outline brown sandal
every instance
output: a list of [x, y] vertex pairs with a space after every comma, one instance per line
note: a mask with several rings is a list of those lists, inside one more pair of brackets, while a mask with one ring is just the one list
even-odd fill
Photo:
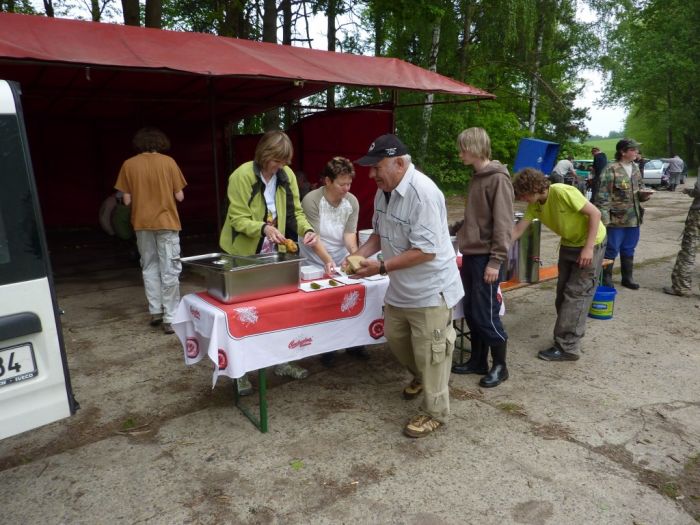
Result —
[[441, 422], [428, 415], [421, 414], [411, 418], [404, 428], [404, 434], [409, 437], [416, 438], [424, 437], [430, 434], [439, 428], [442, 424]]
[[423, 389], [423, 385], [421, 381], [416, 378], [414, 378], [409, 385], [406, 386], [403, 391], [403, 398], [407, 400], [411, 400], [416, 398], [422, 393]]

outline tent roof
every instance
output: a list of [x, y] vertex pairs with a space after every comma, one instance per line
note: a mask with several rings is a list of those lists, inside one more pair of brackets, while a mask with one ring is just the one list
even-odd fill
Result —
[[372, 87], [442, 93], [478, 98], [494, 98], [490, 93], [421, 68], [398, 59], [354, 55], [250, 41], [198, 33], [178, 32], [110, 24], [12, 14], [0, 14], [0, 76], [21, 82], [25, 97], [37, 105], [36, 110], [58, 113], [81, 111], [107, 116], [144, 111], [165, 111], [166, 102], [178, 102], [178, 111], [191, 114], [202, 113], [201, 104], [208, 104], [210, 94], [214, 94], [218, 114], [230, 118], [246, 116], [313, 94], [334, 85]]

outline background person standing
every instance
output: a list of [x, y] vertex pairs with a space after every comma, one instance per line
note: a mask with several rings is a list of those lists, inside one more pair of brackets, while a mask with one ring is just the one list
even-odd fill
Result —
[[[600, 187], [594, 203], [600, 209], [602, 220], [607, 229], [608, 239], [604, 258], [614, 260], [619, 253], [623, 286], [636, 291], [640, 287], [633, 279], [634, 252], [639, 241], [643, 212], [640, 202], [648, 199], [650, 195], [640, 196], [640, 190], [643, 185], [638, 166], [634, 161], [638, 153], [638, 144], [635, 140], [626, 138], [617, 142], [616, 147], [615, 161], [606, 167], [601, 177]], [[613, 263], [603, 269], [603, 285], [614, 288], [612, 281]]]
[[669, 191], [674, 191], [679, 183], [681, 175], [684, 169], [685, 163], [677, 154], [670, 158], [662, 158], [661, 160], [668, 163], [667, 171], [669, 175]]
[[592, 177], [590, 186], [591, 192], [591, 202], [595, 202], [596, 197], [600, 186], [600, 178], [604, 170], [608, 163], [607, 155], [601, 151], [598, 147], [592, 147], [591, 152], [593, 157], [592, 172]]
[[162, 325], [163, 331], [168, 334], [174, 333], [171, 325], [179, 302], [179, 276], [181, 272], [181, 262], [172, 260], [180, 256], [179, 232], [181, 228], [176, 202], [183, 202], [186, 182], [180, 169], [174, 159], [160, 152], [170, 149], [170, 142], [164, 133], [154, 127], [144, 127], [137, 132], [133, 140], [133, 145], [141, 153], [124, 161], [114, 187], [123, 193], [123, 203], [131, 206], [131, 220], [136, 236], [138, 249], [141, 259], [142, 273], [152, 326]]
[[686, 188], [682, 191], [695, 199], [692, 202], [686, 219], [682, 237], [681, 248], [677, 256], [676, 261], [671, 276], [672, 286], [668, 287], [662, 287], [664, 292], [671, 295], [683, 296], [687, 295], [691, 292], [692, 278], [692, 273], [694, 269], [698, 242], [700, 235], [700, 177], [697, 178], [694, 188]]

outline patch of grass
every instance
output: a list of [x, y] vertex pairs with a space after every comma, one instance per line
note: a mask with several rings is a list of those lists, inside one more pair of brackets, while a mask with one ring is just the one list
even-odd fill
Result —
[[663, 494], [670, 498], [675, 499], [680, 496], [680, 488], [678, 484], [674, 482], [666, 482], [660, 487]]
[[515, 403], [509, 402], [502, 402], [497, 405], [498, 408], [503, 411], [510, 414], [522, 416], [526, 416], [526, 411], [523, 407]]
[[137, 425], [133, 418], [129, 418], [123, 422], [122, 425], [122, 430], [128, 430], [133, 428]]
[[684, 466], [684, 471], [689, 471], [700, 466], [700, 453], [698, 453], [694, 455], [689, 457]]
[[304, 464], [302, 460], [297, 459], [290, 461], [290, 465], [291, 467], [294, 471], [298, 471], [301, 470], [304, 466]]
[[619, 138], [610, 138], [608, 139], [591, 140], [583, 143], [587, 148], [589, 152], [591, 147], [595, 146], [601, 149], [601, 151], [605, 153], [609, 161], [611, 161], [614, 159], [615, 147], [616, 143], [621, 139]]

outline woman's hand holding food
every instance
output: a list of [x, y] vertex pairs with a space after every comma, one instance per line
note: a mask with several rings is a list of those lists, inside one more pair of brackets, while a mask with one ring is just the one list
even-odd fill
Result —
[[271, 241], [277, 244], [282, 244], [285, 242], [285, 238], [277, 228], [270, 224], [267, 224], [263, 230], [264, 235]]

